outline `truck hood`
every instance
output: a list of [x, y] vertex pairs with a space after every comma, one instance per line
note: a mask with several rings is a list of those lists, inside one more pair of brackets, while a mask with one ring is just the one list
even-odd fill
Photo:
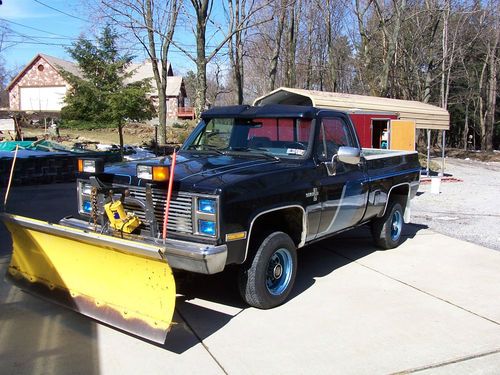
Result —
[[[297, 168], [297, 164], [289, 161], [277, 160], [257, 156], [253, 157], [228, 155], [183, 153], [177, 155], [174, 181], [177, 188], [181, 190], [213, 193], [227, 185], [237, 183], [244, 180], [292, 168]], [[105, 169], [105, 173], [113, 175], [114, 182], [136, 185], [141, 185], [145, 182], [136, 178], [136, 165], [171, 165], [170, 157], [158, 158], [111, 165]]]

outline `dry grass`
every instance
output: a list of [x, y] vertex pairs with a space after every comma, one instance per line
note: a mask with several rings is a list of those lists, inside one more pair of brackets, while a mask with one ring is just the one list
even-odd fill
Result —
[[461, 149], [446, 149], [446, 155], [450, 157], [461, 159], [467, 159], [477, 160], [485, 162], [500, 162], [500, 152], [471, 151], [465, 151]]
[[[89, 130], [64, 128], [59, 130], [60, 138], [60, 143], [70, 147], [76, 142], [83, 143], [89, 142], [90, 143], [119, 144], [119, 136], [117, 128], [109, 128]], [[155, 138], [154, 127], [142, 124], [129, 124], [124, 127], [123, 135], [124, 139], [124, 144], [137, 145], [150, 144]], [[24, 137], [35, 137], [39, 139], [44, 138], [44, 128], [38, 127], [24, 127], [23, 131]], [[171, 143], [179, 143], [177, 139], [173, 138]]]

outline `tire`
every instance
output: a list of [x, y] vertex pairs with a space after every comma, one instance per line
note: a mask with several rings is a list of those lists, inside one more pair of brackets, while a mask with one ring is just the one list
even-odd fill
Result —
[[404, 223], [403, 218], [403, 209], [401, 205], [397, 200], [393, 200], [389, 204], [383, 217], [372, 220], [371, 228], [372, 236], [374, 241], [377, 246], [383, 249], [391, 249], [397, 247], [400, 243]]
[[287, 298], [293, 287], [295, 281], [297, 269], [297, 261], [296, 246], [290, 237], [286, 234], [282, 232], [274, 232], [264, 238], [252, 259], [240, 268], [238, 280], [240, 294], [245, 302], [251, 306], [262, 309], [268, 309], [273, 308], [283, 303]]

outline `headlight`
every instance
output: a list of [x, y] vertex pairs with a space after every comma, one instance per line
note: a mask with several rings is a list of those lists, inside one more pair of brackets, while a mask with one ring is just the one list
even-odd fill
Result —
[[216, 234], [216, 224], [214, 221], [200, 220], [202, 219], [198, 220], [198, 229], [200, 233], [206, 235], [211, 236], [215, 236]]
[[218, 220], [217, 199], [215, 198], [204, 196], [196, 197], [194, 210], [195, 218], [195, 224], [194, 233], [200, 235], [213, 237], [217, 237], [218, 233]]
[[214, 199], [210, 199], [200, 198], [202, 199], [198, 199], [198, 211], [203, 213], [214, 214], [216, 213], [216, 203]]
[[83, 184], [83, 182], [80, 186], [80, 190], [81, 194], [85, 195], [89, 195], [90, 196], [92, 192], [92, 186], [89, 184]]
[[165, 166], [137, 165], [137, 177], [141, 179], [157, 181], [169, 181], [169, 168]]
[[82, 208], [84, 213], [90, 213], [92, 210], [92, 206], [90, 201], [83, 201]]
[[91, 173], [102, 173], [104, 169], [104, 163], [102, 159], [78, 159], [78, 171], [80, 172]]
[[154, 179], [153, 178], [152, 171], [152, 166], [138, 165], [137, 168], [137, 177], [141, 179], [150, 180]]

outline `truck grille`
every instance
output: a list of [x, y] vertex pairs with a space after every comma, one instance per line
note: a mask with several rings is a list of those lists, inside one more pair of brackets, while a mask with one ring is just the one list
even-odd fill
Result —
[[[193, 230], [192, 215], [192, 196], [181, 193], [172, 195], [169, 211], [167, 230], [171, 232], [185, 233], [192, 234]], [[166, 201], [166, 191], [154, 189], [152, 189], [152, 196], [155, 214], [158, 225], [158, 230], [161, 232], [163, 228], [164, 213]], [[143, 221], [146, 228], [149, 228], [149, 225], [145, 223], [145, 213], [142, 207], [140, 207], [130, 202], [124, 201], [125, 211], [132, 212]], [[145, 188], [129, 187], [130, 196], [145, 202], [146, 198]]]

